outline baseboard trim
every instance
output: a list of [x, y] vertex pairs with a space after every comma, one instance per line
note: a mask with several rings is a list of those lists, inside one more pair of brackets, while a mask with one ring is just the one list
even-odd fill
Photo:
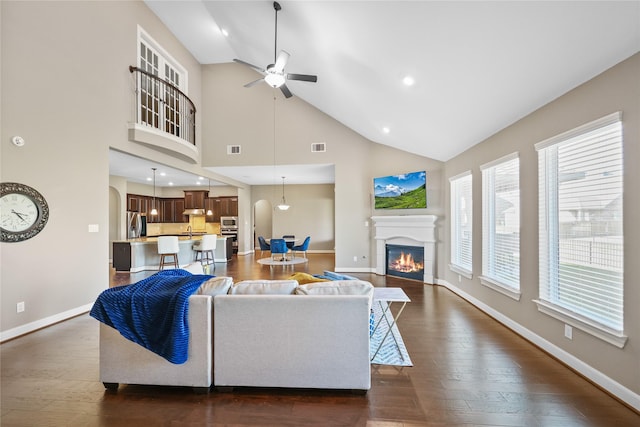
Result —
[[89, 312], [94, 304], [90, 303], [58, 314], [34, 321], [6, 331], [0, 332], [0, 343], [4, 342], [35, 331], [52, 325], [76, 316]]
[[634, 392], [581, 360], [538, 335], [474, 297], [459, 288], [444, 280], [437, 279], [435, 284], [443, 286], [470, 303], [519, 335], [542, 349], [620, 400], [631, 407], [640, 412], [640, 395]]
[[352, 272], [355, 273], [375, 273], [375, 268], [364, 267], [360, 268], [352, 267], [336, 267], [334, 268], [335, 272], [346, 273]]

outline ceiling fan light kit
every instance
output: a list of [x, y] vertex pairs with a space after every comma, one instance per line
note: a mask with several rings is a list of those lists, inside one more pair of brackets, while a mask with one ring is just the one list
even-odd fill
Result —
[[285, 97], [289, 98], [293, 96], [286, 84], [286, 80], [293, 80], [309, 82], [317, 82], [317, 76], [314, 75], [287, 73], [284, 70], [291, 54], [283, 50], [277, 55], [277, 15], [281, 8], [279, 2], [274, 2], [273, 5], [275, 12], [275, 30], [274, 53], [274, 63], [263, 68], [239, 59], [234, 59], [234, 61], [254, 69], [261, 73], [264, 77], [244, 85], [244, 87], [251, 87], [260, 82], [264, 81], [271, 87], [280, 89]]

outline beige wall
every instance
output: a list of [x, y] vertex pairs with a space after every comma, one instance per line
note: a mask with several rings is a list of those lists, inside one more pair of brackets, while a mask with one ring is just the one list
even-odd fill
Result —
[[[2, 99], [0, 144], [0, 180], [28, 184], [43, 194], [50, 207], [49, 221], [43, 231], [31, 239], [21, 243], [0, 243], [1, 268], [0, 317], [2, 338], [14, 336], [87, 310], [100, 292], [108, 286], [110, 203], [125, 206], [126, 184], [115, 182], [110, 191], [108, 150], [111, 145], [159, 161], [186, 167], [181, 163], [144, 147], [138, 147], [127, 140], [127, 127], [132, 118], [132, 79], [127, 67], [137, 63], [137, 24], [141, 26], [174, 55], [189, 71], [189, 85], [198, 104], [200, 93], [200, 66], [142, 2], [23, 2], [1, 1], [0, 5], [2, 54], [1, 75]], [[13, 135], [21, 135], [27, 143], [21, 149], [9, 143]], [[25, 301], [25, 312], [16, 314], [16, 303]], [[88, 225], [98, 225], [98, 233], [88, 233]], [[110, 221], [121, 226], [123, 221]]]
[[[239, 64], [230, 63], [203, 66], [202, 76], [204, 129], [202, 162], [204, 167], [223, 166], [285, 164], [335, 164], [334, 218], [324, 218], [321, 223], [329, 227], [332, 223], [335, 230], [334, 244], [336, 269], [343, 271], [369, 271], [376, 266], [372, 254], [372, 229], [364, 224], [372, 217], [373, 177], [387, 174], [426, 170], [429, 176], [430, 207], [425, 210], [376, 212], [376, 214], [408, 214], [441, 212], [440, 174], [444, 163], [373, 143], [359, 135], [297, 97], [287, 99], [264, 84], [247, 89], [242, 86], [258, 77], [253, 71]], [[228, 144], [242, 145], [242, 154], [230, 156], [225, 153]], [[311, 143], [326, 142], [326, 153], [310, 153]], [[252, 204], [260, 199], [253, 188]], [[326, 239], [324, 246], [329, 249], [330, 242]], [[293, 83], [290, 89], [295, 93], [294, 85], [303, 83]], [[278, 216], [274, 214], [274, 223], [277, 224]]]
[[334, 238], [335, 219], [334, 196], [334, 184], [321, 184], [317, 185], [285, 185], [286, 202], [292, 206], [286, 211], [280, 211], [275, 207], [282, 197], [282, 186], [252, 186], [252, 204], [262, 201], [269, 203], [271, 212], [271, 228], [265, 238], [280, 237], [285, 234], [293, 234], [300, 240], [299, 245], [307, 235], [311, 237], [309, 251], [317, 251], [330, 252], [334, 250], [335, 243]]
[[[458, 275], [445, 268], [450, 260], [449, 229], [449, 217], [446, 218], [444, 248], [438, 276], [442, 282], [446, 282], [536, 335], [558, 349], [558, 355], [565, 351], [568, 359], [574, 357], [614, 380], [633, 394], [637, 403], [640, 389], [640, 288], [637, 284], [640, 273], [640, 265], [637, 261], [640, 253], [640, 225], [637, 220], [640, 207], [640, 193], [636, 190], [640, 182], [640, 169], [637, 164], [640, 156], [640, 53], [632, 57], [556, 100], [446, 163], [444, 180], [445, 206], [449, 205], [449, 191], [448, 178], [469, 170], [473, 172], [473, 279], [458, 281]], [[573, 340], [564, 339], [564, 324], [539, 312], [532, 300], [538, 297], [538, 202], [537, 155], [533, 144], [616, 111], [623, 111], [624, 153], [624, 262], [625, 332], [629, 338], [625, 347], [620, 349], [573, 328]], [[516, 151], [520, 154], [521, 229], [521, 248], [520, 283], [522, 295], [520, 301], [515, 301], [479, 284], [478, 276], [481, 272], [482, 254], [481, 192], [482, 186], [479, 165]]]

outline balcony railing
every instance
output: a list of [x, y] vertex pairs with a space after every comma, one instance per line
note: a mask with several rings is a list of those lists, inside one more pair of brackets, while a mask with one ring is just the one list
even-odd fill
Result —
[[190, 98], [178, 88], [169, 82], [138, 67], [130, 66], [129, 71], [134, 74], [136, 85], [135, 89], [136, 99], [136, 122], [141, 125], [149, 126], [181, 139], [195, 146], [195, 119], [196, 109]]

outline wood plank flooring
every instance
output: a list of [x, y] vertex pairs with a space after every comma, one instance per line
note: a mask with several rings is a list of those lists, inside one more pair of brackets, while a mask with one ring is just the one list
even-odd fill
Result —
[[[372, 388], [365, 396], [339, 391], [257, 389], [242, 389], [227, 393], [212, 392], [207, 395], [196, 395], [189, 388], [121, 385], [117, 393], [106, 392], [99, 380], [98, 322], [86, 314], [0, 345], [1, 375], [0, 426], [25, 426], [360, 426], [379, 427], [444, 426], [640, 426], [640, 414], [636, 413], [444, 288], [410, 281], [367, 274], [353, 274], [378, 286], [401, 286], [411, 299], [399, 321], [399, 327], [414, 366], [403, 368], [372, 365]], [[236, 257], [226, 266], [218, 263], [215, 275], [231, 275], [235, 281], [254, 278], [285, 278], [295, 270], [316, 273], [333, 269], [333, 255], [309, 254], [309, 264], [283, 268], [258, 265], [253, 256]], [[132, 283], [151, 274], [147, 272], [133, 274], [112, 272], [111, 285]]]

